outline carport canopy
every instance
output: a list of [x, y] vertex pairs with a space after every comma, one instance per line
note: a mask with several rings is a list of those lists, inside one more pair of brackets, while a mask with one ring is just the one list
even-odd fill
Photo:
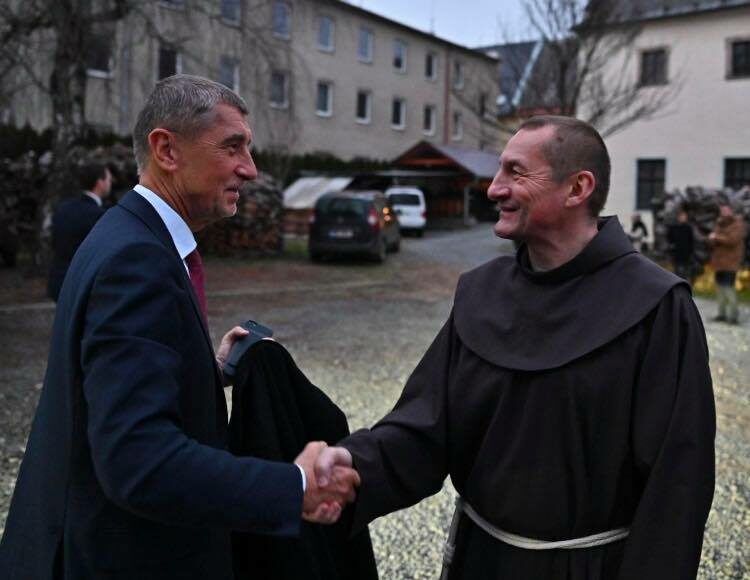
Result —
[[293, 182], [290, 186], [285, 189], [283, 193], [283, 204], [285, 209], [310, 209], [314, 207], [317, 200], [323, 195], [330, 192], [337, 192], [346, 189], [353, 180], [353, 177], [344, 177], [317, 176], [313, 177], [302, 177]]

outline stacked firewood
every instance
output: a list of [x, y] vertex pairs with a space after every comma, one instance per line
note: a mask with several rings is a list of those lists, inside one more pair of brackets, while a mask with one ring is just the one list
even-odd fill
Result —
[[232, 218], [221, 220], [208, 227], [199, 235], [201, 248], [208, 252], [223, 256], [246, 256], [275, 254], [281, 251], [283, 242], [283, 217], [282, 194], [280, 189], [268, 174], [260, 174], [257, 180], [245, 184], [241, 190], [237, 214]]
[[[744, 217], [748, 229], [750, 233], [750, 186], [735, 191], [726, 189], [722, 190], [699, 187], [688, 187], [683, 191], [676, 189], [652, 200], [654, 215], [654, 238], [653, 257], [658, 261], [669, 262], [669, 247], [667, 236], [669, 226], [677, 222], [677, 215], [682, 209], [688, 214], [688, 223], [693, 227], [695, 243], [695, 266], [702, 266], [710, 260], [710, 248], [707, 242], [708, 235], [713, 231], [719, 212], [719, 205], [728, 201], [734, 207], [735, 211]], [[746, 263], [750, 258], [750, 235], [746, 239]]]

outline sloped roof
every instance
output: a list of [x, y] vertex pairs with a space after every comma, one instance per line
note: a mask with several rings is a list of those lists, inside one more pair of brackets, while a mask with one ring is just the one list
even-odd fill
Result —
[[496, 54], [502, 61], [500, 84], [500, 115], [507, 115], [519, 113], [523, 116], [544, 113], [556, 113], [560, 111], [560, 104], [558, 94], [558, 77], [564, 72], [567, 76], [567, 86], [571, 88], [575, 79], [577, 62], [574, 57], [565, 67], [560, 66], [565, 54], [577, 54], [574, 49], [575, 37], [560, 42], [571, 44], [558, 47], [552, 46], [549, 42], [533, 41], [486, 46], [480, 49], [490, 54]]
[[353, 177], [333, 177], [321, 176], [319, 177], [303, 177], [296, 180], [288, 187], [283, 191], [283, 206], [287, 209], [309, 209], [313, 207], [318, 199], [325, 193], [343, 191], [352, 181]]
[[[654, 20], [731, 9], [750, 5], [750, 0], [632, 0], [628, 2], [618, 2], [615, 10], [611, 14], [611, 23], [618, 23]], [[596, 2], [608, 2], [612, 0], [591, 0], [592, 4]]]
[[[475, 177], [482, 179], [492, 179], [497, 172], [499, 155], [495, 152], [462, 148], [457, 146], [432, 143], [427, 141], [420, 141], [393, 161], [394, 165], [411, 165], [410, 161], [429, 155], [443, 156], [443, 161], [449, 162]], [[430, 166], [425, 163], [421, 163], [425, 168]], [[437, 166], [446, 166], [442, 162]]]

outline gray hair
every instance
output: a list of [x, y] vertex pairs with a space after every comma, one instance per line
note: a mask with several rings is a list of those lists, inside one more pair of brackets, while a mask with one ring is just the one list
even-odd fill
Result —
[[219, 104], [226, 104], [236, 108], [244, 115], [248, 115], [248, 108], [244, 100], [226, 86], [202, 77], [182, 74], [161, 79], [156, 85], [139, 114], [133, 132], [133, 148], [139, 175], [145, 169], [149, 158], [149, 148], [148, 136], [156, 128], [163, 128], [189, 137], [197, 135], [209, 125], [213, 119], [213, 109]]

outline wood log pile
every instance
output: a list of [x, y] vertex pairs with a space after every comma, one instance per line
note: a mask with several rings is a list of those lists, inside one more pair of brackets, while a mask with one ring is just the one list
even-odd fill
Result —
[[[654, 233], [653, 258], [658, 261], [669, 262], [670, 258], [667, 232], [670, 225], [676, 223], [679, 211], [684, 210], [688, 216], [688, 222], [693, 228], [695, 240], [695, 266], [703, 266], [709, 261], [711, 250], [707, 243], [708, 235], [713, 231], [719, 212], [719, 205], [728, 201], [734, 208], [736, 213], [743, 215], [747, 227], [746, 231], [750, 232], [750, 186], [737, 190], [715, 189], [700, 187], [687, 187], [684, 191], [676, 189], [652, 200], [654, 220]], [[750, 258], [750, 236], [746, 236], [746, 247], [745, 259], [747, 263]]]
[[234, 217], [222, 220], [210, 226], [198, 234], [201, 250], [219, 255], [240, 257], [278, 254], [283, 248], [283, 215], [282, 192], [271, 176], [261, 173], [255, 181], [247, 182], [241, 190], [237, 213]]

